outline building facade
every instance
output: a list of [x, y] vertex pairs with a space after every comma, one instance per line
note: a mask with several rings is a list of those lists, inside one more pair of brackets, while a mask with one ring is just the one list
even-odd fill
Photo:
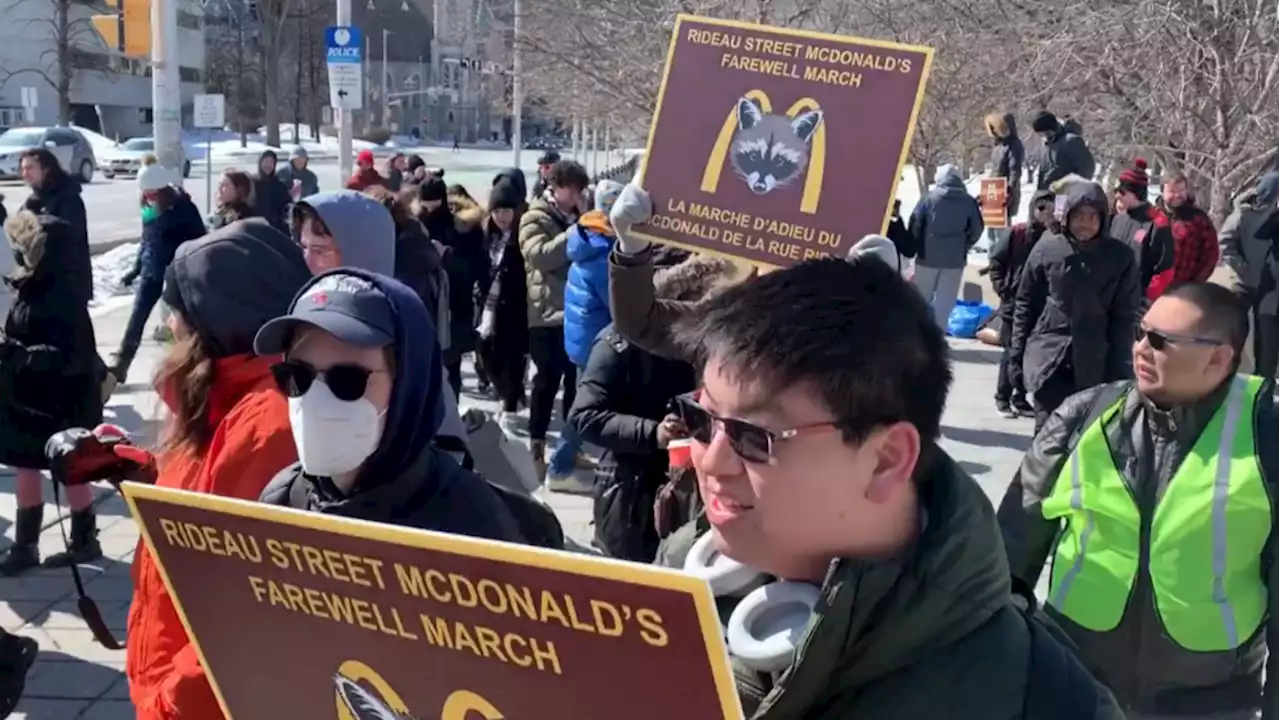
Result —
[[[111, 10], [88, 0], [70, 1], [68, 26], [61, 31], [51, 20], [59, 3], [69, 0], [0, 0], [0, 16], [6, 19], [0, 26], [0, 67], [14, 73], [0, 88], [0, 128], [23, 125], [46, 126], [58, 124], [59, 104], [55, 87], [45, 79], [57, 80], [59, 69], [54, 61], [60, 45], [65, 45], [73, 73], [70, 87], [71, 123], [120, 139], [149, 135], [152, 127], [151, 71], [149, 58], [125, 57], [113, 48], [109, 48], [90, 23], [90, 17]], [[193, 95], [203, 92], [205, 61], [204, 20], [198, 0], [180, 0], [178, 41], [184, 126], [189, 125]], [[30, 118], [22, 105], [23, 87], [34, 87], [37, 101]]]

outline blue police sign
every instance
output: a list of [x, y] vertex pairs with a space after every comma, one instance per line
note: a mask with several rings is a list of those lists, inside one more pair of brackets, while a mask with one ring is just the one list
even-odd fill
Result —
[[360, 64], [362, 60], [363, 39], [361, 31], [356, 26], [328, 26], [325, 31], [326, 53], [326, 63], [331, 64]]

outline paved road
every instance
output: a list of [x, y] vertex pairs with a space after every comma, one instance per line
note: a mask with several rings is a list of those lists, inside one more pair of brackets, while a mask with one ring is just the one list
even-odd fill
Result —
[[[42, 650], [15, 718], [121, 720], [134, 717], [123, 675], [124, 653], [105, 650], [95, 644], [77, 612], [70, 577], [66, 571], [41, 571], [16, 579], [0, 579], [0, 627], [38, 639]], [[979, 481], [993, 501], [998, 501], [1030, 440], [1031, 420], [1006, 420], [996, 415], [991, 399], [995, 381], [997, 351], [969, 341], [952, 341], [955, 379], [944, 421], [944, 447]], [[122, 636], [131, 592], [129, 570], [138, 536], [122, 500], [103, 490], [100, 511], [101, 540], [107, 557], [86, 573], [89, 594], [98, 602], [110, 627]], [[148, 340], [139, 353], [130, 383], [124, 385], [107, 406], [112, 419], [140, 436], [155, 438], [158, 400], [145, 381], [154, 371], [161, 349]], [[551, 494], [549, 499], [570, 535], [580, 542], [590, 542], [590, 506], [586, 498]], [[128, 307], [102, 307], [94, 321], [101, 352], [106, 353], [117, 343], [127, 320]], [[14, 512], [12, 475], [0, 474], [0, 551], [11, 543]], [[41, 548], [46, 554], [62, 547], [57, 528], [53, 526], [54, 508], [48, 506]], [[495, 403], [468, 394], [462, 405], [497, 411]], [[474, 388], [474, 380], [468, 376], [467, 385]]]
[[[137, 239], [139, 232], [138, 194], [133, 178], [105, 179], [99, 174], [92, 183], [84, 187], [83, 195], [90, 224], [91, 243], [104, 247], [111, 247], [127, 239]], [[419, 148], [418, 153], [429, 165], [446, 169], [446, 182], [463, 184], [479, 201], [485, 201], [494, 175], [500, 170], [510, 166], [511, 150], [465, 149], [455, 152], [447, 148]], [[203, 214], [207, 211], [205, 185], [209, 175], [203, 162], [196, 162], [185, 185]], [[341, 185], [336, 158], [315, 158], [310, 165], [318, 177], [322, 189], [338, 189]], [[215, 158], [212, 167], [212, 180], [216, 188], [218, 177], [224, 170], [233, 167], [252, 172], [256, 164], [256, 155], [242, 158]], [[28, 193], [20, 183], [0, 184], [0, 194], [6, 195], [6, 204], [11, 210], [20, 205]], [[522, 165], [531, 178], [539, 152], [526, 149], [522, 154]]]

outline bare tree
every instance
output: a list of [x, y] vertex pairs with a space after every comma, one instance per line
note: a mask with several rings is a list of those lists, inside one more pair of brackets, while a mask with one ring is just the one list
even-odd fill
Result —
[[300, 0], [256, 0], [256, 15], [258, 23], [259, 51], [259, 66], [263, 80], [264, 98], [264, 122], [266, 130], [266, 143], [271, 146], [279, 146], [281, 111], [281, 67], [285, 34], [290, 25], [289, 21]]
[[1043, 105], [1072, 110], [1084, 121], [1089, 140], [1102, 166], [1126, 163], [1136, 156], [1146, 157], [1156, 167], [1187, 173], [1212, 217], [1220, 221], [1230, 209], [1231, 196], [1277, 160], [1277, 65], [1276, 4], [1270, 0], [1081, 0], [1059, 3], [1005, 0], [1005, 24], [1016, 28], [1028, 53], [1023, 56], [1027, 68], [1037, 71], [1036, 99]]
[[35, 8], [34, 17], [17, 22], [26, 29], [21, 32], [29, 38], [48, 42], [49, 47], [40, 52], [31, 66], [14, 68], [0, 66], [0, 88], [13, 78], [25, 75], [37, 78], [52, 88], [58, 98], [58, 120], [60, 124], [69, 124], [71, 120], [71, 88], [77, 71], [92, 72], [107, 76], [111, 74], [110, 59], [101, 37], [94, 28], [84, 3], [73, 0], [20, 0], [13, 8], [25, 5]]

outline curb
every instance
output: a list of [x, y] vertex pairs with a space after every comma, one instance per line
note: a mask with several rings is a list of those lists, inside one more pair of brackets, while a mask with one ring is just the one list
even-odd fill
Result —
[[95, 257], [127, 244], [140, 242], [140, 236], [131, 236], [129, 237], [117, 238], [95, 241], [90, 243], [90, 253], [91, 257]]

